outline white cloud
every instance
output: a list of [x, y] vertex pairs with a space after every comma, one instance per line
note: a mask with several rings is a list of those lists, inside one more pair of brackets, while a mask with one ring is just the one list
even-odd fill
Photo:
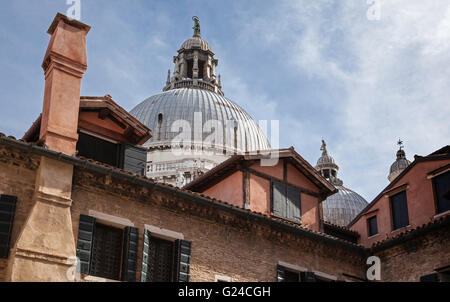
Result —
[[[407, 154], [411, 160], [414, 154], [425, 155], [450, 142], [450, 102], [449, 98], [450, 54], [450, 4], [446, 1], [397, 1], [381, 1], [381, 21], [368, 21], [365, 14], [369, 6], [363, 1], [298, 1], [294, 4], [290, 1], [283, 2], [273, 16], [247, 22], [241, 36], [245, 37], [262, 29], [270, 29], [268, 34], [260, 34], [260, 43], [267, 46], [284, 48], [283, 53], [289, 56], [287, 60], [294, 63], [299, 76], [307, 75], [317, 80], [333, 83], [345, 92], [328, 101], [339, 108], [336, 116], [323, 118], [335, 121], [330, 127], [340, 127], [330, 149], [341, 166], [341, 175], [347, 185], [371, 200], [387, 183], [386, 178], [390, 164], [395, 160], [395, 142], [400, 136], [406, 143]], [[305, 140], [318, 141], [317, 131], [307, 131]], [[306, 129], [307, 121], [296, 121], [298, 129]], [[295, 143], [299, 134], [285, 131]]]

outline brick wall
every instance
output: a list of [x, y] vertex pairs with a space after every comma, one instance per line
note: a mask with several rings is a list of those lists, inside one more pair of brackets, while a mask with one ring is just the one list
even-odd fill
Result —
[[376, 253], [373, 255], [380, 257], [381, 263], [381, 277], [382, 281], [405, 281], [415, 282], [420, 281], [420, 277], [434, 272], [434, 269], [445, 266], [450, 264], [450, 239], [449, 235], [450, 227], [448, 224], [447, 226], [424, 235], [394, 246], [388, 249]]
[[[358, 253], [332, 243], [327, 243], [301, 235], [283, 234], [279, 231], [267, 232], [266, 226], [258, 223], [247, 225], [236, 220], [232, 214], [205, 206], [197, 211], [189, 208], [193, 201], [187, 201], [176, 196], [155, 190], [151, 192], [144, 188], [134, 190], [122, 181], [112, 178], [76, 170], [73, 196], [72, 214], [74, 237], [78, 237], [79, 214], [89, 214], [89, 209], [129, 220], [139, 229], [140, 237], [138, 256], [138, 273], [141, 265], [144, 223], [184, 234], [184, 239], [192, 242], [191, 281], [214, 281], [215, 274], [230, 276], [233, 281], [276, 281], [276, 265], [281, 261], [319, 271], [343, 279], [342, 273], [358, 276], [364, 276], [364, 258]], [[216, 222], [217, 217], [228, 221], [228, 223]]]

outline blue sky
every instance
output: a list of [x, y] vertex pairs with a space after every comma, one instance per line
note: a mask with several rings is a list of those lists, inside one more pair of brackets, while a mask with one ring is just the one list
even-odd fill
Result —
[[[371, 1], [343, 0], [289, 0], [267, 1], [258, 0], [186, 1], [181, 0], [145, 1], [81, 0], [81, 21], [93, 26], [88, 38], [88, 70], [83, 80], [82, 95], [112, 95], [114, 100], [128, 110], [150, 96], [160, 92], [165, 82], [168, 68], [173, 68], [172, 58], [184, 40], [192, 36], [192, 16], [197, 15], [201, 19], [202, 37], [209, 42], [219, 61], [218, 71], [222, 76], [223, 89], [226, 96], [240, 105], [256, 120], [280, 120], [280, 147], [293, 147], [314, 166], [321, 153], [319, 149], [322, 137], [327, 141], [329, 152], [340, 166], [339, 175], [346, 185], [370, 201], [386, 186], [389, 166], [394, 161], [398, 137], [404, 139], [407, 156], [412, 161], [414, 154], [426, 155], [450, 142], [450, 3], [446, 0], [425, 1], [419, 0], [379, 0], [380, 20], [367, 19], [367, 12], [372, 6]], [[69, 7], [64, 0], [3, 0], [0, 12], [0, 87], [1, 91], [0, 132], [20, 138], [41, 112], [44, 82], [41, 64], [49, 39], [46, 31], [57, 12], [65, 13]]]

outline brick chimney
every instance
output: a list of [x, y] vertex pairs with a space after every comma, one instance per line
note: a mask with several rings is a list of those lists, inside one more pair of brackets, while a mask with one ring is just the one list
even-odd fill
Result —
[[[73, 165], [43, 156], [40, 161], [39, 168], [36, 173], [35, 190], [33, 196], [33, 205], [20, 233], [9, 258], [7, 280], [12, 281], [69, 281], [68, 272], [71, 268], [76, 255], [75, 241], [73, 233], [71, 210], [72, 201]], [[86, 35], [91, 28], [78, 21], [72, 20], [58, 13], [48, 31], [51, 36], [50, 42], [42, 66], [45, 72], [45, 83], [44, 102], [41, 125], [40, 139], [49, 149], [70, 155], [74, 155], [76, 150], [81, 81], [87, 67], [86, 52]]]
[[45, 87], [40, 136], [40, 141], [44, 143], [49, 149], [71, 155], [75, 154], [78, 137], [77, 133], [81, 83], [82, 78], [87, 68], [86, 41], [86, 36], [90, 29], [90, 26], [69, 18], [63, 15], [58, 13], [51, 25], [48, 31], [51, 37], [44, 59], [42, 66], [45, 73]]

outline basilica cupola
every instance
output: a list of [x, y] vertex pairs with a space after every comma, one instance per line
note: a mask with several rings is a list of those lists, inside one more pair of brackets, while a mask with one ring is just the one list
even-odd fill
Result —
[[335, 162], [333, 158], [328, 154], [326, 142], [322, 139], [322, 147], [321, 145], [322, 156], [318, 159], [317, 163], [316, 168], [325, 178], [335, 185], [341, 185], [344, 183], [339, 179], [337, 177], [339, 167]]
[[221, 77], [216, 75], [216, 69], [218, 64], [218, 60], [214, 58], [214, 54], [206, 41], [201, 38], [200, 20], [196, 17], [193, 17], [194, 25], [193, 29], [194, 33], [192, 37], [184, 42], [178, 51], [178, 55], [173, 58], [175, 66], [173, 74], [169, 71], [168, 79], [164, 88], [163, 91], [180, 88], [195, 88], [208, 90], [223, 95], [220, 78]]
[[330, 196], [321, 203], [322, 211], [322, 219], [326, 222], [345, 227], [355, 218], [358, 213], [367, 206], [367, 202], [364, 198], [354, 191], [343, 186], [343, 181], [338, 178], [338, 173], [339, 167], [328, 153], [326, 144], [323, 139], [321, 149], [322, 155], [318, 160], [315, 168], [330, 182], [338, 189], [338, 192]]
[[391, 165], [390, 170], [388, 177], [388, 180], [391, 182], [404, 170], [409, 166], [411, 162], [407, 160], [405, 151], [403, 149], [403, 143], [400, 139], [397, 144], [399, 145], [399, 150], [397, 151], [396, 158], [395, 162]]

